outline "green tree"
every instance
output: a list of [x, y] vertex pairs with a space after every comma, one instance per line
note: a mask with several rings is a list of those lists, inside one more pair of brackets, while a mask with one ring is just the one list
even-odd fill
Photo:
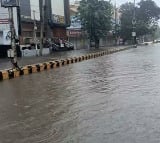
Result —
[[139, 3], [138, 4], [139, 8], [137, 8], [136, 17], [137, 15], [137, 34], [141, 36], [144, 35], [148, 34], [152, 34], [155, 33], [156, 29], [157, 29], [158, 21], [160, 18], [160, 9], [156, 4], [154, 1], [150, 0], [143, 0]]
[[[137, 5], [135, 8], [136, 14], [136, 28], [137, 36], [142, 36], [148, 34], [153, 34], [156, 30], [158, 23], [159, 18], [160, 20], [160, 9], [156, 4], [154, 1], [150, 0], [141, 0]], [[125, 40], [131, 39], [131, 34], [133, 29], [132, 22], [133, 15], [134, 5], [133, 3], [126, 3], [121, 6], [121, 14], [122, 12], [121, 21], [121, 35]]]
[[133, 31], [132, 20], [133, 16], [134, 4], [132, 3], [126, 3], [122, 5], [121, 6], [120, 10], [121, 14], [121, 26], [120, 30], [121, 28], [120, 32], [121, 36], [124, 40], [125, 41], [132, 38], [130, 37], [132, 36], [131, 33]]
[[110, 2], [111, 1], [107, 1], [101, 0], [102, 1], [96, 0], [82, 0], [80, 3], [80, 5], [79, 10], [78, 8], [80, 14], [80, 18], [82, 23], [83, 28], [87, 31], [90, 41], [90, 44], [92, 40], [93, 41], [95, 42], [95, 47], [98, 48], [99, 48], [99, 42], [100, 38], [107, 36], [108, 32], [111, 28], [111, 24], [112, 10], [112, 6]]

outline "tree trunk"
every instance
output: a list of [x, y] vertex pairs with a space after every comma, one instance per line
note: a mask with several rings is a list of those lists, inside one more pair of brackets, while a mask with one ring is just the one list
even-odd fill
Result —
[[100, 41], [99, 38], [95, 38], [95, 48], [98, 49], [99, 49], [99, 45]]

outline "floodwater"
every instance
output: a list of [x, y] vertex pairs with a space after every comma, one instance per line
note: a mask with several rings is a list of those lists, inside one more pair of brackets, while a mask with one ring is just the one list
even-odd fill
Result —
[[121, 52], [78, 63], [47, 71], [2, 82], [0, 82], [0, 143], [159, 143], [160, 141], [160, 45], [155, 45], [140, 47], [126, 51]]

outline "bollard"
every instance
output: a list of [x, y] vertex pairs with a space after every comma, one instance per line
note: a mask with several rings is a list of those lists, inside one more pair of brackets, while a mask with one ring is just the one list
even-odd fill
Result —
[[[39, 66], [33, 65], [31, 66], [32, 70], [32, 73], [37, 73], [38, 72], [37, 69], [38, 68], [40, 67]], [[40, 70], [41, 69], [39, 69], [39, 70]]]
[[50, 68], [53, 69], [54, 68], [54, 64], [53, 61], [48, 62], [50, 63]]
[[49, 62], [46, 62], [47, 68], [47, 70], [50, 69], [50, 65], [51, 66]]
[[21, 76], [20, 75], [20, 71], [19, 71], [15, 69], [13, 70], [14, 74], [14, 78]]
[[40, 67], [40, 71], [44, 71], [44, 66], [45, 68], [44, 64], [40, 63], [39, 65]]
[[4, 70], [3, 69], [0, 73], [0, 80], [4, 80], [9, 79], [9, 75], [8, 71]]
[[44, 67], [44, 70], [47, 70], [47, 63], [43, 63]]
[[35, 64], [37, 72], [40, 72], [40, 65], [38, 63], [36, 66]]
[[8, 70], [9, 78], [10, 79], [14, 78], [14, 71], [12, 70]]
[[71, 64], [71, 59], [67, 59], [67, 64]]

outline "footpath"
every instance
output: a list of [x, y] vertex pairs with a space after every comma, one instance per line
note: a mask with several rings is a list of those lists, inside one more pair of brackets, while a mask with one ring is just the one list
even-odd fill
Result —
[[127, 50], [133, 47], [134, 46], [118, 46], [114, 47], [105, 48], [95, 49], [87, 49], [70, 51], [62, 52], [56, 52], [50, 55], [48, 55], [40, 57], [23, 57], [19, 59], [18, 60], [19, 69], [13, 69], [11, 68], [12, 66], [9, 59], [1, 59], [0, 62], [0, 81], [7, 80], [5, 79], [10, 79], [18, 77], [25, 75], [28, 75], [34, 73], [40, 72], [42, 71], [60, 67], [65, 65], [74, 64], [72, 63], [82, 62], [82, 61], [91, 59], [106, 55], [122, 51]]

